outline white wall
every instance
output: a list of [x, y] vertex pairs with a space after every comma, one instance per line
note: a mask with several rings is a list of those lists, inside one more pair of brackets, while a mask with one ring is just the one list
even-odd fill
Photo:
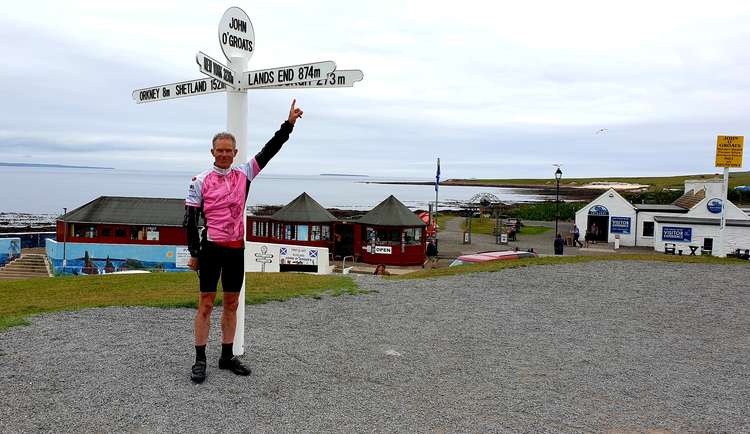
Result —
[[722, 197], [723, 186], [723, 182], [722, 178], [717, 180], [685, 180], [685, 192], [691, 191], [692, 189], [694, 193], [701, 189], [705, 189], [707, 191], [705, 193], [707, 198], [716, 197]]
[[[620, 235], [621, 245], [626, 246], [633, 246], [635, 243], [635, 236], [636, 232], [635, 223], [635, 208], [617, 192], [613, 189], [609, 189], [577, 212], [576, 211], [575, 222], [579, 229], [583, 241], [587, 228], [589, 209], [597, 205], [605, 206], [609, 211], [609, 217], [607, 226], [608, 238], [608, 242], [613, 243], [615, 239], [615, 235]], [[630, 217], [630, 234], [613, 234], [611, 231], [611, 217]]]
[[[691, 242], [683, 243], [675, 243], [678, 249], [683, 249], [683, 256], [690, 253], [689, 245], [694, 245], [703, 246], [705, 238], [712, 238], [714, 243], [714, 249], [712, 253], [716, 257], [719, 253], [719, 225], [706, 225], [657, 222], [655, 226], [655, 242], [654, 247], [656, 251], [663, 252], [665, 243], [670, 241], [662, 241], [662, 226], [688, 228], [692, 228], [692, 237]], [[724, 247], [724, 255], [734, 252], [736, 248], [745, 249], [750, 249], [750, 227], [728, 226], [725, 229], [725, 236], [727, 240]], [[699, 254], [701, 249], [696, 252]]]
[[[707, 207], [707, 202], [714, 198], [718, 198], [721, 199], [721, 196], [708, 196], [700, 202], [688, 212], [685, 216], [703, 218], [720, 219], [720, 214], [715, 214], [710, 212]], [[727, 201], [725, 214], [725, 218], [727, 219], [750, 220], [750, 216], [746, 214], [739, 208], [731, 202]]]
[[[317, 265], [317, 274], [330, 274], [332, 271], [329, 261], [329, 248], [316, 247], [255, 242], [246, 242], [245, 265], [246, 272], [280, 272], [280, 261], [289, 258], [297, 257], [307, 265]], [[309, 254], [315, 252], [313, 257]], [[286, 248], [285, 252], [281, 251]]]
[[[637, 227], [637, 241], [636, 245], [640, 247], [652, 247], [654, 244], [654, 240], [656, 237], [656, 230], [654, 230], [654, 237], [643, 237], [643, 230], [644, 222], [654, 222], [654, 217], [657, 215], [665, 215], [665, 213], [661, 213], [650, 211], [643, 211], [638, 213], [637, 220], [638, 218]], [[682, 215], [680, 214], [673, 214], [676, 215]]]
[[750, 249], [750, 227], [727, 226], [725, 229], [726, 242], [724, 252], [726, 254], [732, 253], [737, 249]]
[[[664, 252], [665, 243], [674, 243], [677, 249], [683, 250], [683, 256], [690, 253], [689, 245], [697, 245], [702, 246], [704, 242], [704, 238], [714, 238], [714, 247], [718, 247], [718, 238], [719, 226], [700, 225], [679, 223], [675, 223], [655, 222], [654, 250]], [[692, 238], [690, 242], [663, 241], [662, 236], [662, 229], [664, 226], [671, 227], [688, 228], [692, 228]], [[700, 254], [701, 248], [695, 253]]]

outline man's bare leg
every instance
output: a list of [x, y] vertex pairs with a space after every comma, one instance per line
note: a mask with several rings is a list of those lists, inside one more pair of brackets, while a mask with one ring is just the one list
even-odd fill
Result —
[[236, 311], [238, 307], [240, 293], [229, 293], [225, 292], [223, 295], [223, 309], [221, 318], [222, 336], [222, 343], [224, 344], [233, 343], [236, 329]]
[[196, 363], [192, 366], [191, 377], [192, 381], [196, 383], [201, 383], [205, 380], [206, 374], [206, 359], [205, 350], [209, 335], [210, 319], [216, 294], [216, 292], [200, 292], [198, 307], [195, 320], [195, 333]]
[[195, 320], [195, 346], [201, 346], [206, 345], [208, 340], [210, 324], [210, 319], [213, 308], [216, 292], [201, 292], [200, 295], [198, 307]]
[[219, 361], [219, 369], [227, 369], [236, 374], [244, 376], [250, 375], [251, 370], [242, 364], [239, 359], [233, 356], [232, 350], [237, 321], [236, 316], [236, 312], [239, 302], [239, 292], [235, 293], [229, 293], [225, 292], [223, 295], [223, 310], [221, 319], [222, 333], [222, 356]]

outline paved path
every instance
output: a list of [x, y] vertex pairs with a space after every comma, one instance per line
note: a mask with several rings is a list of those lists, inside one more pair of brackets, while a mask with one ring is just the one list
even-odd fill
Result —
[[3, 432], [503, 432], [515, 433], [750, 432], [750, 362], [750, 290], [747, 285], [748, 267], [665, 263], [609, 262], [559, 266], [528, 267], [435, 280], [387, 281], [371, 276], [356, 276], [362, 287], [377, 290], [367, 295], [301, 299], [248, 307], [246, 334], [249, 345], [244, 360], [255, 370], [250, 377], [237, 377], [216, 368], [218, 318], [214, 318], [207, 382], [196, 387], [187, 380], [192, 354], [192, 309], [118, 308], [96, 309], [34, 317], [31, 325], [0, 332], [0, 412]]
[[[461, 227], [464, 217], [455, 217], [446, 222], [440, 233], [441, 244], [440, 249], [440, 257], [449, 258], [441, 262], [441, 266], [447, 266], [452, 259], [460, 255], [485, 251], [502, 250], [512, 250], [516, 248], [523, 250], [533, 249], [537, 253], [541, 255], [554, 255], [554, 230], [535, 235], [519, 234], [516, 241], [511, 241], [506, 245], [499, 245], [495, 243], [495, 236], [472, 233], [472, 244], [463, 244], [463, 231]], [[592, 244], [587, 248], [581, 248], [568, 246], [564, 248], [564, 256], [638, 253], [639, 254], [659, 254], [649, 247], [623, 247], [615, 252], [611, 244], [602, 243], [598, 244]], [[557, 230], [564, 236], [569, 235], [573, 222], [559, 221]], [[554, 228], [556, 222], [540, 221], [523, 221], [526, 226], [541, 226]]]

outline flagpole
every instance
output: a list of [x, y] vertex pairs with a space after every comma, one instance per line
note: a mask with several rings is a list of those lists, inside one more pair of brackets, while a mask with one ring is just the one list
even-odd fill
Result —
[[438, 217], [438, 192], [439, 188], [440, 166], [440, 158], [437, 158], [437, 168], [435, 188], [436, 199], [435, 200], [435, 246], [438, 247], [438, 223], [437, 225]]

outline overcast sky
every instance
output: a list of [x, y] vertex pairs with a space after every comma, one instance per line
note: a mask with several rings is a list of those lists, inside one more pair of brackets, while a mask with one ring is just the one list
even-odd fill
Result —
[[279, 174], [349, 173], [431, 178], [436, 158], [441, 156], [443, 177], [551, 177], [556, 163], [561, 163], [566, 176], [650, 175], [712, 172], [716, 134], [746, 134], [750, 119], [750, 2], [595, 1], [503, 2], [405, 2], [401, 1], [343, 2], [173, 1], [83, 2], [79, 1], [13, 2], [4, 3], [0, 23], [0, 44], [4, 58], [0, 72], [0, 161], [98, 165], [132, 169], [200, 171], [210, 164], [210, 137], [226, 127], [226, 101], [223, 93], [138, 105], [130, 97], [134, 89], [202, 77], [194, 60], [197, 50], [223, 60], [216, 31], [220, 17], [229, 6], [239, 6], [248, 13], [255, 29], [255, 52], [248, 67], [258, 69], [333, 59], [340, 69], [362, 69], [365, 79], [350, 89], [249, 90], [249, 152], [254, 153], [285, 120], [292, 97], [306, 111], [291, 139], [267, 170]]

